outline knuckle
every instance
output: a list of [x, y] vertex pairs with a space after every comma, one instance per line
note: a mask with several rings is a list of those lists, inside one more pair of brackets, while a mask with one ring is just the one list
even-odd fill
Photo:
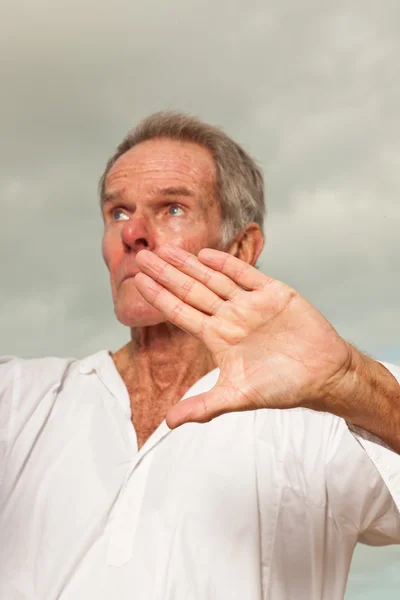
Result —
[[221, 299], [217, 298], [213, 300], [210, 305], [210, 310], [211, 314], [214, 314], [218, 312], [223, 302]]
[[192, 290], [195, 283], [189, 280], [184, 280], [181, 286], [181, 293], [183, 301], [184, 300], [184, 298], [185, 300]]
[[170, 319], [173, 323], [177, 323], [179, 321], [185, 306], [183, 302], [179, 302], [177, 303], [176, 303], [174, 307], [173, 307], [171, 319]]
[[156, 276], [156, 280], [161, 282], [162, 281], [166, 281], [167, 279], [167, 274], [169, 265], [165, 263], [164, 264], [160, 264], [160, 265], [157, 269]]
[[202, 272], [201, 277], [202, 275], [202, 283], [206, 285], [210, 282], [214, 275], [214, 272], [210, 269], [206, 267]]

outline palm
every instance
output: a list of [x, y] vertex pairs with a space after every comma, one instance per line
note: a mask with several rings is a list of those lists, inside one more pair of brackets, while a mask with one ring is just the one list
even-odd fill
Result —
[[[213, 353], [217, 364], [221, 370], [218, 386], [225, 387], [251, 407], [287, 408], [300, 405], [312, 395], [317, 396], [320, 387], [340, 369], [347, 358], [347, 347], [323, 316], [304, 299], [280, 282], [273, 282], [272, 286], [281, 289], [282, 294], [270, 287], [266, 290], [250, 292], [243, 291], [243, 295], [232, 302], [227, 301], [218, 315], [212, 317], [203, 339]], [[280, 306], [271, 306], [271, 294], [276, 291], [280, 298]], [[235, 324], [230, 335], [221, 336], [221, 330], [226, 331], [226, 322]]]
[[206, 250], [201, 252], [198, 259], [181, 250], [171, 252], [168, 248], [161, 253], [168, 263], [146, 251], [138, 255], [138, 263], [143, 273], [137, 276], [138, 289], [148, 301], [163, 312], [174, 323], [202, 340], [211, 352], [221, 373], [217, 385], [209, 392], [180, 404], [173, 408], [169, 420], [173, 427], [188, 420], [206, 421], [225, 412], [263, 408], [288, 408], [305, 405], [320, 406], [325, 388], [345, 366], [349, 356], [348, 346], [319, 311], [287, 285], [270, 278], [235, 258], [222, 252]]

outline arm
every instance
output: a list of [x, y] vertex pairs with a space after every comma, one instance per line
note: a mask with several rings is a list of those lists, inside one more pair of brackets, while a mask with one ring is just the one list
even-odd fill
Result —
[[[395, 376], [382, 364], [361, 353], [354, 347], [350, 347], [351, 361], [345, 372], [326, 396], [326, 411], [341, 417], [347, 421], [350, 427], [359, 428], [372, 434], [381, 440], [400, 455], [400, 386]], [[394, 372], [397, 367], [393, 367]]]
[[329, 497], [347, 528], [354, 524], [359, 539], [368, 543], [400, 543], [400, 386], [386, 367], [361, 354], [341, 337], [317, 309], [286, 284], [272, 279], [235, 257], [215, 250], [202, 250], [197, 257], [182, 250], [166, 246], [158, 250], [158, 256], [146, 250], [137, 253], [137, 262], [141, 272], [135, 278], [138, 291], [173, 323], [199, 339], [207, 346], [220, 370], [218, 382], [211, 390], [178, 403], [167, 414], [167, 423], [172, 428], [189, 421], [206, 422], [227, 412], [267, 408], [280, 409], [301, 407], [340, 416], [348, 423], [341, 422], [345, 432], [329, 467]]
[[212, 390], [173, 407], [166, 416], [169, 427], [175, 427], [189, 421], [206, 422], [226, 412], [267, 408], [283, 409], [301, 407], [331, 413], [345, 419], [349, 424], [366, 430], [383, 440], [394, 450], [400, 453], [400, 385], [384, 366], [359, 352], [341, 337], [321, 313], [297, 292], [285, 283], [272, 279], [238, 258], [218, 250], [204, 249], [196, 257], [183, 250], [166, 245], [158, 250], [158, 256], [144, 249], [137, 254], [137, 263], [141, 271], [135, 278], [137, 288], [144, 298], [176, 325], [202, 341], [212, 354], [216, 365], [220, 368], [220, 378]]

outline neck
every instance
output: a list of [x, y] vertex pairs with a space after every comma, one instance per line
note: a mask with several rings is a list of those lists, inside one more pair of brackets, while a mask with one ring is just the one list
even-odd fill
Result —
[[155, 326], [145, 327], [131, 330], [131, 341], [119, 351], [113, 355], [114, 362], [129, 391], [132, 406], [146, 406], [152, 410], [161, 411], [165, 415], [169, 407], [178, 402], [184, 393], [200, 378], [216, 366], [209, 351], [201, 342], [170, 323], [163, 323]]

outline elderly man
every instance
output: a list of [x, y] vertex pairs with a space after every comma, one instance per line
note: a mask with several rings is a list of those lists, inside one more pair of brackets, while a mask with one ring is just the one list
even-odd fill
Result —
[[183, 114], [163, 113], [149, 117], [127, 136], [108, 163], [100, 185], [104, 225], [103, 256], [109, 270], [116, 316], [131, 332], [130, 343], [114, 354], [104, 350], [82, 360], [50, 358], [25, 361], [8, 357], [2, 358], [0, 388], [1, 495], [0, 500], [0, 598], [6, 600], [337, 600], [343, 597], [352, 554], [357, 541], [378, 545], [400, 542], [400, 369], [373, 361], [343, 340], [321, 314], [292, 288], [259, 272], [254, 266], [263, 247], [263, 177], [253, 160], [221, 131]]

